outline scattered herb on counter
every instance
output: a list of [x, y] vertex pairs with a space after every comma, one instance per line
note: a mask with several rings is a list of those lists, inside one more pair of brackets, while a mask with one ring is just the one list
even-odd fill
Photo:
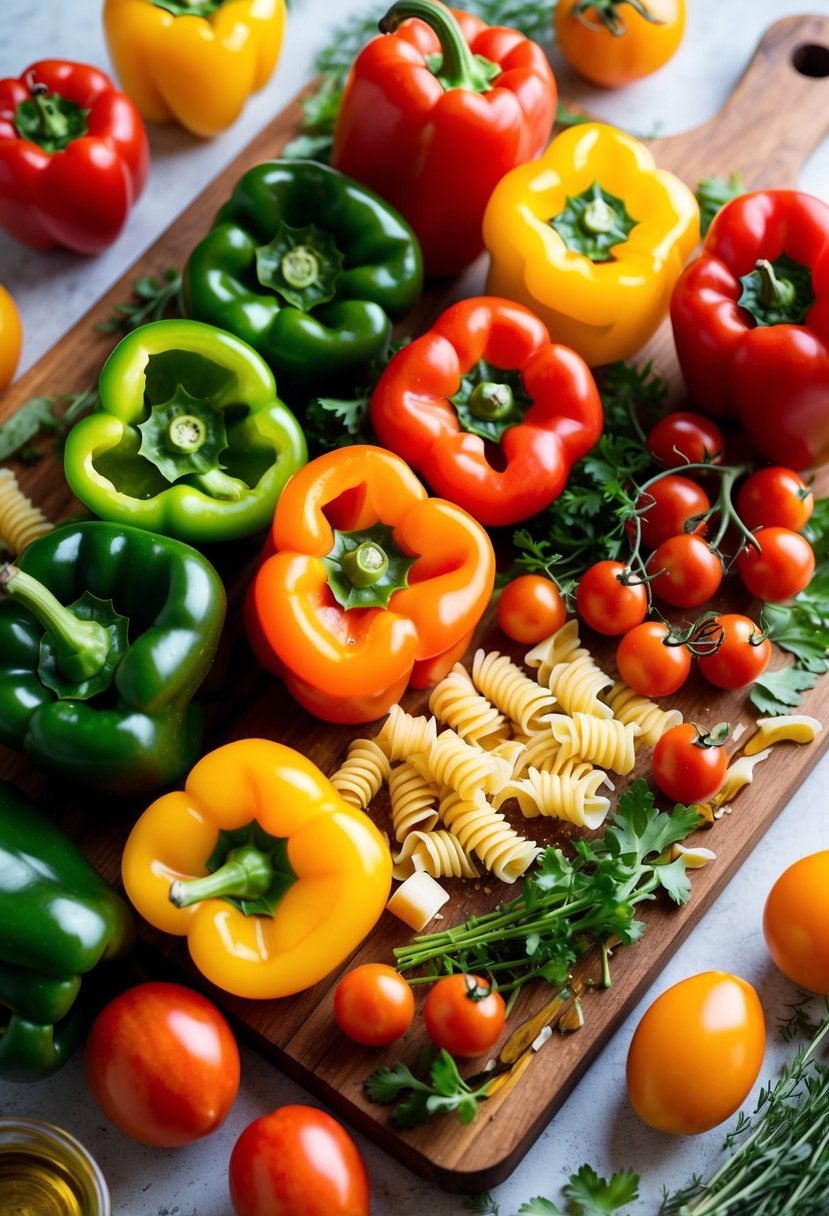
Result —
[[315, 451], [326, 451], [356, 443], [376, 443], [369, 421], [369, 405], [374, 388], [386, 366], [397, 352], [409, 343], [410, 338], [391, 343], [387, 356], [371, 361], [366, 378], [366, 383], [356, 386], [350, 398], [315, 397], [309, 402], [303, 415], [302, 424], [309, 446]]
[[96, 328], [101, 333], [127, 333], [149, 322], [172, 316], [183, 316], [181, 297], [182, 274], [179, 269], [169, 268], [163, 272], [160, 280], [152, 276], [142, 276], [134, 281], [132, 290], [137, 302], [118, 303], [108, 319], [97, 323]]
[[728, 202], [746, 192], [741, 175], [737, 172], [732, 172], [727, 179], [716, 175], [703, 178], [697, 184], [696, 197], [700, 207], [700, 221], [701, 235], [705, 235], [718, 211]]
[[[621, 1216], [622, 1208], [638, 1199], [639, 1176], [631, 1170], [625, 1169], [614, 1172], [609, 1181], [600, 1177], [589, 1164], [584, 1164], [569, 1179], [563, 1190], [568, 1202], [564, 1210], [549, 1199], [539, 1196], [522, 1203], [517, 1216]], [[502, 1216], [499, 1205], [488, 1192], [470, 1198], [465, 1205], [467, 1211], [478, 1216]]]
[[[419, 1079], [405, 1064], [379, 1067], [364, 1081], [364, 1090], [371, 1100], [386, 1104], [397, 1102], [391, 1113], [392, 1122], [396, 1127], [407, 1128], [425, 1122], [432, 1114], [456, 1112], [461, 1123], [470, 1124], [476, 1117], [479, 1104], [487, 1097], [490, 1081], [474, 1090], [461, 1078], [454, 1058], [443, 1048], [435, 1055], [427, 1051], [419, 1062], [419, 1070], [428, 1074], [428, 1080]], [[401, 1101], [396, 1100], [408, 1091], [408, 1095]]]
[[43, 431], [55, 437], [59, 448], [71, 427], [77, 419], [94, 408], [97, 398], [96, 389], [88, 389], [76, 394], [61, 394], [51, 397], [40, 396], [29, 399], [0, 426], [0, 461], [16, 456], [25, 463], [36, 463], [45, 453], [33, 442]]

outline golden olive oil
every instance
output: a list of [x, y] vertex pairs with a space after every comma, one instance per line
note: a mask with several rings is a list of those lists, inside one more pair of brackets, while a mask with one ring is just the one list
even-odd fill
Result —
[[0, 1151], [0, 1216], [87, 1216], [82, 1199], [82, 1191], [67, 1168], [57, 1157], [47, 1152], [21, 1151]]

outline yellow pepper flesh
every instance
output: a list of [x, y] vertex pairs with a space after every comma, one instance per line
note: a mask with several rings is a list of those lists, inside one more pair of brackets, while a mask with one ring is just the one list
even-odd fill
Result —
[[[133, 828], [123, 853], [122, 876], [127, 894], [139, 913], [156, 928], [186, 938], [195, 965], [212, 983], [238, 996], [270, 999], [295, 993], [310, 987], [338, 966], [372, 929], [384, 909], [391, 883], [391, 856], [383, 838], [368, 816], [345, 803], [328, 780], [309, 760], [291, 748], [269, 740], [247, 738], [221, 747], [199, 760], [187, 779], [184, 790], [163, 795], [146, 810]], [[220, 832], [243, 828], [255, 819], [270, 836], [287, 839], [287, 858], [297, 878], [278, 901], [273, 915], [247, 915], [223, 898], [210, 898], [179, 909], [169, 899], [171, 884], [207, 875], [206, 863], [217, 842]]]
[[[492, 258], [486, 293], [513, 299], [534, 311], [547, 325], [552, 339], [576, 350], [592, 367], [628, 358], [644, 345], [667, 313], [671, 292], [682, 268], [699, 240], [699, 208], [692, 193], [677, 177], [658, 169], [651, 154], [639, 141], [605, 124], [591, 123], [571, 127], [558, 136], [538, 160], [517, 167], [500, 180], [489, 200], [484, 219], [484, 239]], [[570, 248], [549, 222], [563, 211], [568, 199], [587, 191], [594, 183], [622, 201], [635, 223], [626, 241], [614, 247], [611, 261], [597, 262]]]

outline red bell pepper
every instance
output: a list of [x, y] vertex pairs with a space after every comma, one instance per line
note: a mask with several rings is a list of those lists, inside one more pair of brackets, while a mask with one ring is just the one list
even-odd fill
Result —
[[671, 314], [679, 361], [694, 407], [717, 418], [738, 417], [763, 457], [798, 470], [829, 460], [829, 206], [808, 194], [790, 190], [770, 190], [746, 194], [731, 201], [719, 212], [709, 230], [700, 255], [686, 267], [673, 292]]
[[0, 226], [25, 245], [44, 251], [59, 245], [83, 254], [96, 254], [115, 241], [143, 187], [149, 166], [149, 148], [143, 120], [132, 102], [101, 70], [82, 64], [58, 60], [43, 60], [29, 67], [19, 79], [0, 79]]
[[516, 523], [544, 509], [561, 494], [573, 463], [589, 452], [602, 433], [603, 411], [596, 384], [584, 359], [566, 346], [551, 343], [544, 323], [522, 305], [492, 296], [462, 300], [445, 311], [427, 333], [399, 351], [387, 366], [373, 394], [370, 407], [371, 424], [381, 444], [404, 457], [438, 494], [457, 503], [486, 526]]
[[549, 139], [555, 117], [557, 90], [544, 50], [514, 29], [486, 26], [480, 19], [429, 0], [398, 0], [379, 24], [385, 36], [370, 41], [357, 57], [347, 81], [335, 129], [332, 165], [374, 189], [405, 215], [422, 245], [426, 275], [447, 276], [458, 273], [483, 251], [481, 227], [485, 207], [494, 186], [506, 172], [538, 155]]

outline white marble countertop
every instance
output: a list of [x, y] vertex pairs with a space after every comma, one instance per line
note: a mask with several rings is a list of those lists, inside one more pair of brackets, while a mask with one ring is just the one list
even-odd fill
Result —
[[[503, 1216], [511, 1216], [531, 1195], [544, 1194], [561, 1203], [560, 1189], [569, 1173], [588, 1160], [604, 1175], [628, 1165], [643, 1176], [637, 1212], [656, 1212], [663, 1186], [679, 1186], [697, 1172], [707, 1173], [716, 1159], [725, 1128], [687, 1140], [651, 1132], [636, 1118], [626, 1098], [623, 1065], [632, 1032], [646, 1005], [670, 984], [702, 970], [721, 969], [737, 973], [756, 985], [766, 1010], [771, 1035], [761, 1077], [773, 1076], [786, 1053], [772, 1029], [795, 992], [770, 963], [761, 934], [762, 904], [774, 880], [790, 861], [829, 844], [829, 760], [826, 756], [593, 1065], [510, 1179], [495, 1190]], [[35, 254], [0, 234], [0, 279], [16, 299], [26, 332], [21, 372], [39, 358], [127, 268], [204, 186], [300, 88], [311, 74], [314, 53], [349, 12], [381, 10], [365, 1], [295, 0], [281, 61], [272, 82], [252, 100], [236, 125], [213, 142], [200, 142], [176, 128], [150, 128], [153, 164], [149, 186], [116, 244], [94, 260], [65, 253]], [[303, 1090], [245, 1048], [240, 1095], [224, 1127], [208, 1139], [179, 1150], [156, 1150], [132, 1142], [106, 1123], [89, 1096], [77, 1057], [57, 1076], [34, 1086], [0, 1084], [0, 1113], [44, 1118], [65, 1127], [89, 1147], [106, 1173], [117, 1216], [221, 1216], [229, 1213], [226, 1179], [227, 1161], [236, 1138], [252, 1119], [286, 1102], [314, 1102]], [[558, 78], [565, 98], [578, 99], [599, 115], [640, 132], [676, 133], [712, 117], [730, 94], [763, 30], [780, 17], [801, 12], [829, 13], [825, 0], [692, 0], [685, 42], [667, 69], [621, 92], [599, 93], [578, 85], [563, 69]], [[17, 75], [38, 58], [58, 56], [93, 63], [111, 72], [101, 29], [100, 0], [4, 0], [0, 76]], [[362, 1137], [356, 1137], [370, 1173], [374, 1216], [438, 1216], [464, 1212], [463, 1200], [422, 1181]], [[799, 186], [829, 201], [829, 141], [825, 141], [806, 166]], [[734, 814], [751, 814], [751, 792], [746, 790]]]

